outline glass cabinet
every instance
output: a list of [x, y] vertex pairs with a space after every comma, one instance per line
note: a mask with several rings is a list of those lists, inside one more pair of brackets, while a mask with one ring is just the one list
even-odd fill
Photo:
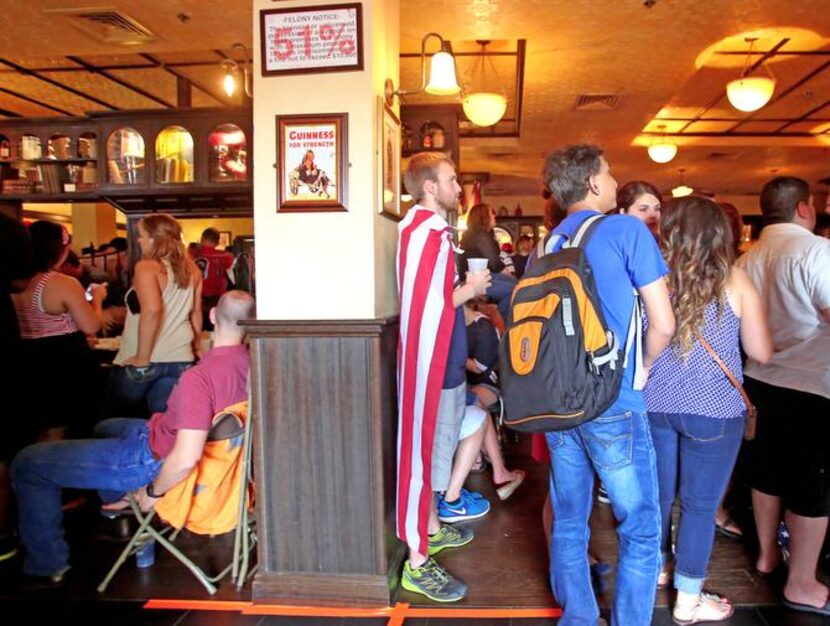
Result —
[[163, 129], [157, 136], [155, 146], [155, 160], [156, 164], [155, 181], [159, 183], [194, 183], [194, 144], [192, 135], [184, 128], [180, 126], [170, 126]]

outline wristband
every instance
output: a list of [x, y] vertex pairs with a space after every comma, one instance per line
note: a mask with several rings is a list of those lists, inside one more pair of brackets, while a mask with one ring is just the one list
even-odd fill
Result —
[[165, 493], [160, 494], [156, 494], [153, 489], [153, 482], [151, 481], [145, 488], [146, 494], [147, 492], [148, 497], [155, 499], [159, 499], [165, 495]]

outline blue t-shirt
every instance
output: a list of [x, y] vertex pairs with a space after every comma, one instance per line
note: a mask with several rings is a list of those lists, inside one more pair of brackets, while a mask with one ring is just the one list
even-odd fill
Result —
[[[585, 251], [594, 273], [596, 285], [606, 322], [622, 344], [626, 340], [634, 304], [634, 294], [631, 287], [638, 289], [655, 281], [668, 273], [668, 269], [653, 236], [645, 225], [635, 217], [626, 215], [610, 215], [601, 221], [592, 234]], [[644, 412], [646, 408], [642, 392], [633, 390], [634, 358], [632, 350], [633, 346], [629, 346], [629, 359], [617, 401], [603, 414], [612, 415], [628, 411]], [[557, 233], [574, 234], [581, 222], [597, 212], [588, 209], [568, 215], [553, 232]]]
[[460, 306], [455, 309], [455, 317], [453, 322], [452, 335], [448, 353], [446, 369], [442, 389], [453, 389], [466, 382], [466, 362], [468, 355], [467, 338], [463, 306]]

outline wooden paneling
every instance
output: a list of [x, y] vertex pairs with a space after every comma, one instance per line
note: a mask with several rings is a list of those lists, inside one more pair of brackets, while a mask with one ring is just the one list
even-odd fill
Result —
[[252, 373], [260, 569], [254, 582], [254, 601], [345, 604], [389, 603], [390, 585], [395, 583], [404, 548], [394, 536], [394, 500], [396, 436], [395, 374], [397, 323], [395, 319], [362, 321], [252, 322], [246, 326], [252, 341]]

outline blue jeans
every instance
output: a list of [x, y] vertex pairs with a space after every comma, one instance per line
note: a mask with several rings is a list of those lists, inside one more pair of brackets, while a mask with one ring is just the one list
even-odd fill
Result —
[[630, 412], [606, 415], [569, 430], [545, 434], [551, 458], [550, 490], [554, 516], [551, 544], [550, 578], [555, 595], [564, 610], [558, 626], [595, 625], [600, 614], [592, 587], [588, 560], [589, 526], [595, 472], [606, 487], [618, 525], [619, 554], [611, 619], [612, 626], [646, 626], [651, 624], [656, 585], [660, 566], [660, 535], [657, 475], [654, 450], [645, 413]]
[[139, 419], [116, 418], [101, 422], [95, 429], [95, 435], [101, 439], [71, 440], [39, 443], [26, 448], [15, 457], [11, 469], [12, 484], [18, 500], [20, 536], [26, 549], [24, 572], [29, 575], [48, 576], [65, 572], [69, 566], [69, 548], [64, 536], [62, 524], [61, 493], [63, 488], [92, 489], [102, 490], [105, 502], [115, 500], [126, 492], [136, 490], [154, 479], [161, 467], [161, 461], [154, 459], [149, 447], [147, 421]]
[[680, 514], [676, 540], [674, 585], [677, 589], [686, 593], [697, 594], [702, 590], [713, 545], [716, 510], [728, 484], [740, 447], [746, 418], [720, 419], [697, 415], [656, 413], [649, 412], [649, 418], [657, 459], [662, 525], [662, 551], [664, 564], [671, 559], [671, 513], [676, 496], [680, 497]]
[[152, 363], [146, 367], [139, 368], [132, 366], [113, 366], [109, 386], [109, 395], [110, 407], [120, 407], [126, 404], [134, 404], [146, 399], [147, 405], [150, 415], [165, 411], [167, 406], [167, 399], [182, 373], [191, 366], [192, 362], [171, 362], [167, 363]]
[[486, 290], [486, 295], [496, 301], [500, 314], [506, 323], [510, 306], [510, 298], [513, 290], [517, 283], [516, 277], [505, 274], [499, 272], [492, 274], [492, 281], [491, 286]]

